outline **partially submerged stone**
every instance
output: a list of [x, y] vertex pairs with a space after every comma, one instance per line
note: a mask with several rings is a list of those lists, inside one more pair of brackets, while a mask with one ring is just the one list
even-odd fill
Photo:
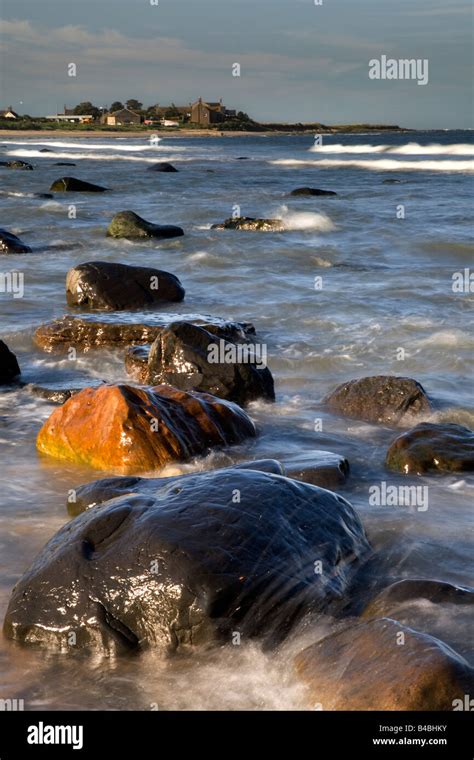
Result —
[[4, 385], [12, 383], [21, 373], [21, 371], [17, 359], [15, 355], [1, 339], [0, 342], [0, 385]]
[[165, 385], [149, 388], [136, 388], [125, 385], [104, 385], [94, 388], [87, 388], [69, 398], [64, 405], [56, 409], [45, 422], [37, 437], [37, 449], [44, 454], [96, 468], [126, 473], [152, 471], [162, 468], [168, 463], [184, 461], [196, 455], [206, 453], [213, 447], [222, 447], [241, 442], [247, 437], [256, 435], [255, 425], [245, 412], [236, 405], [205, 394], [182, 392]]
[[295, 659], [296, 671], [308, 687], [308, 701], [324, 710], [373, 711], [401, 710], [452, 711], [455, 701], [472, 692], [474, 685], [474, 669], [469, 666], [468, 662], [439, 639], [407, 627], [392, 619], [384, 618], [351, 625], [339, 632], [328, 636], [304, 650]]
[[250, 323], [230, 321], [205, 315], [187, 314], [181, 315], [169, 314], [151, 314], [139, 322], [133, 322], [130, 318], [104, 315], [99, 320], [92, 316], [86, 315], [79, 317], [66, 316], [40, 326], [35, 332], [34, 340], [44, 351], [66, 351], [71, 347], [84, 351], [103, 346], [115, 347], [124, 347], [136, 344], [150, 344], [157, 338], [164, 326], [181, 319], [201, 325], [211, 332], [215, 326], [225, 329], [230, 336], [244, 334], [249, 337], [255, 336], [255, 327]]
[[149, 171], [165, 173], [176, 173], [179, 171], [171, 163], [167, 162], [159, 162], [146, 168]]
[[338, 194], [333, 191], [329, 191], [315, 188], [307, 187], [301, 187], [293, 190], [290, 194], [292, 196], [335, 196]]
[[79, 306], [102, 310], [122, 310], [135, 309], [170, 302], [182, 301], [186, 292], [175, 275], [165, 271], [147, 267], [132, 266], [111, 262], [92, 261], [79, 265], [69, 270], [66, 279], [66, 298], [69, 306]]
[[[268, 645], [279, 642], [306, 613], [319, 613], [347, 592], [354, 567], [369, 548], [362, 526], [351, 505], [336, 494], [277, 475], [252, 469], [229, 469], [174, 477], [146, 484], [128, 478], [121, 495], [95, 506], [66, 525], [47, 544], [15, 588], [5, 617], [4, 635], [22, 643], [73, 652], [78, 649], [106, 653], [154, 647], [161, 653], [195, 650], [202, 645], [232, 643], [237, 631], [243, 642], [258, 636]], [[314, 572], [315, 561], [321, 561], [323, 574]]]
[[394, 582], [380, 592], [367, 606], [362, 613], [364, 618], [382, 617], [393, 613], [394, 608], [404, 604], [425, 600], [435, 604], [474, 605], [474, 588], [460, 586], [437, 580], [412, 578], [408, 578]]
[[283, 231], [285, 228], [284, 222], [280, 219], [271, 219], [244, 217], [232, 217], [227, 219], [222, 223], [212, 225], [211, 229], [226, 229], [252, 231]]
[[465, 426], [449, 423], [436, 424], [432, 423], [422, 423], [396, 438], [391, 444], [386, 457], [386, 464], [390, 469], [395, 470], [408, 474], [420, 474], [434, 472], [465, 472], [474, 470], [474, 432]]
[[25, 244], [14, 234], [4, 229], [0, 229], [0, 254], [14, 254], [29, 253], [31, 252], [31, 248]]
[[243, 404], [259, 398], [275, 399], [272, 374], [258, 352], [258, 346], [242, 332], [231, 334], [228, 328], [216, 326], [211, 331], [202, 326], [180, 320], [162, 328], [151, 346], [147, 355], [139, 349], [128, 354], [126, 364], [132, 371], [136, 379], [148, 384], [166, 383], [183, 390], [193, 390], [210, 393], [216, 396]]
[[310, 450], [300, 454], [291, 455], [284, 459], [286, 474], [291, 478], [332, 490], [337, 490], [339, 486], [343, 486], [349, 477], [350, 469], [348, 460], [344, 457], [338, 454], [332, 452], [321, 450]]
[[128, 210], [117, 213], [111, 221], [107, 231], [107, 236], [117, 238], [123, 238], [132, 240], [152, 238], [165, 239], [177, 237], [184, 235], [184, 230], [180, 227], [172, 225], [160, 225], [149, 222], [132, 211]]
[[60, 192], [103, 192], [107, 190], [107, 188], [75, 178], [71, 177], [63, 177], [53, 182], [50, 188], [51, 191]]
[[370, 376], [341, 384], [324, 399], [324, 403], [333, 411], [350, 418], [363, 420], [368, 422], [395, 425], [407, 424], [412, 418], [431, 412], [431, 405], [426, 393], [421, 385], [416, 381], [410, 378], [393, 376]]

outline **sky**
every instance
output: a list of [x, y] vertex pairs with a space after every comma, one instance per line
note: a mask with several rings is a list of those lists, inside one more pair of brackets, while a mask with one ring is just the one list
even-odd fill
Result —
[[[157, 0], [116, 0], [0, 0], [0, 107], [12, 106], [14, 110], [32, 115], [48, 115], [86, 100], [103, 107], [132, 97], [148, 105], [158, 103], [184, 105], [199, 98], [215, 101], [222, 98], [226, 107], [244, 111], [259, 121], [394, 124], [414, 128], [472, 128], [472, 10], [470, 2], [451, 0], [321, 0], [268, 0]], [[383, 56], [395, 59], [428, 59], [429, 81], [424, 87], [413, 80], [369, 79], [369, 61]], [[76, 63], [77, 77], [68, 77], [68, 63]], [[234, 63], [240, 64], [240, 77], [232, 76]]]

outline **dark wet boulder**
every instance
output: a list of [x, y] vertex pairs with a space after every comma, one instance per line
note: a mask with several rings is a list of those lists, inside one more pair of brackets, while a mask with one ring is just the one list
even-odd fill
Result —
[[107, 188], [71, 177], [63, 177], [53, 182], [50, 188], [51, 191], [60, 192], [105, 192]]
[[33, 197], [41, 199], [53, 199], [54, 197], [54, 195], [50, 193], [35, 193], [34, 192]]
[[0, 253], [5, 254], [31, 253], [31, 248], [25, 244], [14, 234], [4, 229], [0, 229]]
[[170, 302], [183, 301], [185, 290], [176, 276], [168, 272], [152, 268], [132, 266], [117, 263], [97, 261], [81, 264], [69, 270], [66, 279], [66, 297], [68, 305], [85, 307], [102, 310], [120, 310], [135, 309]]
[[54, 151], [48, 148], [43, 148], [39, 150], [41, 151], [39, 152], [44, 153], [54, 153]]
[[164, 239], [178, 237], [184, 235], [183, 229], [177, 226], [171, 225], [161, 225], [152, 223], [147, 221], [132, 211], [124, 211], [116, 214], [113, 218], [107, 230], [107, 236], [116, 238], [135, 239], [140, 239], [153, 238]]
[[180, 170], [177, 169], [171, 164], [167, 162], [159, 162], [148, 167], [147, 168], [148, 171], [151, 171], [165, 173], [176, 173]]
[[241, 217], [232, 217], [227, 219], [223, 223], [212, 225], [211, 229], [217, 230], [226, 229], [250, 231], [283, 231], [285, 228], [283, 221], [279, 219], [272, 219]]
[[394, 582], [380, 592], [368, 605], [363, 612], [363, 618], [369, 618], [380, 617], [388, 615], [393, 616], [393, 611], [401, 606], [423, 600], [437, 604], [474, 605], [474, 588], [454, 585], [443, 581], [419, 578], [408, 578]]
[[344, 383], [339, 386], [324, 399], [324, 403], [333, 411], [347, 417], [374, 423], [382, 423], [392, 425], [407, 425], [414, 417], [431, 412], [431, 404], [422, 386], [416, 381], [410, 378], [391, 376], [370, 376]]
[[315, 188], [307, 187], [301, 187], [293, 190], [290, 194], [292, 196], [335, 196], [338, 194], [333, 191], [329, 191]]
[[38, 451], [53, 457], [119, 473], [140, 472], [158, 470], [170, 463], [189, 460], [193, 456], [208, 453], [210, 449], [239, 443], [247, 437], [257, 435], [254, 423], [242, 409], [235, 404], [202, 393], [186, 393], [166, 385], [149, 388], [105, 384], [95, 388], [87, 388], [74, 395], [52, 413], [43, 425], [37, 437]]
[[127, 374], [130, 375], [133, 380], [142, 384], [148, 384], [148, 363], [150, 352], [150, 344], [144, 344], [146, 345], [129, 346], [125, 353], [125, 359], [124, 361]]
[[338, 454], [332, 452], [321, 450], [312, 450], [301, 453], [284, 457], [285, 471], [287, 475], [291, 478], [332, 490], [336, 490], [346, 482], [349, 476], [350, 470], [348, 459]]
[[139, 322], [133, 322], [125, 317], [102, 315], [100, 321], [90, 314], [77, 317], [66, 316], [40, 326], [36, 331], [34, 337], [36, 344], [46, 351], [66, 351], [71, 346], [83, 351], [102, 346], [117, 346], [124, 347], [136, 344], [151, 344], [159, 335], [163, 327], [181, 318], [200, 325], [211, 331], [217, 327], [224, 329], [232, 340], [243, 334], [250, 339], [255, 335], [255, 328], [251, 323], [230, 321], [206, 315], [187, 314], [183, 315], [166, 314], [151, 314]]
[[34, 169], [34, 166], [30, 163], [19, 160], [14, 160], [10, 161], [4, 161], [0, 162], [0, 166], [3, 166], [9, 169], [25, 170], [30, 171]]
[[[13, 591], [4, 624], [5, 636], [23, 643], [67, 651], [75, 648], [104, 653], [136, 650], [152, 647], [164, 654], [194, 650], [202, 645], [230, 643], [237, 632], [244, 642], [258, 636], [268, 646], [281, 640], [303, 615], [320, 612], [345, 594], [358, 561], [369, 549], [362, 525], [351, 505], [336, 494], [277, 475], [251, 469], [226, 469], [157, 480], [143, 488], [132, 478], [129, 493], [95, 506], [63, 527], [43, 549]], [[323, 572], [314, 572], [319, 561]]]
[[398, 179], [391, 178], [383, 180], [383, 184], [397, 184], [402, 183], [402, 180]]
[[392, 442], [386, 457], [386, 464], [388, 468], [408, 474], [415, 474], [442, 472], [462, 472], [474, 470], [474, 432], [465, 426], [449, 423], [438, 424], [430, 423], [422, 423], [398, 437]]
[[143, 355], [138, 357], [138, 368], [144, 381], [149, 384], [169, 384], [182, 390], [192, 390], [209, 393], [218, 397], [244, 404], [260, 397], [273, 401], [275, 397], [273, 378], [265, 362], [266, 357], [260, 356], [259, 345], [249, 341], [244, 334], [239, 335], [237, 340], [232, 340], [228, 330], [219, 328], [210, 332], [203, 327], [189, 322], [180, 321], [163, 328], [151, 346], [148, 357], [146, 374], [141, 372], [143, 365], [140, 360]]
[[14, 354], [2, 340], [0, 340], [0, 385], [11, 384], [21, 373], [21, 371], [16, 357]]
[[383, 618], [348, 626], [338, 633], [327, 636], [298, 655], [295, 662], [297, 672], [308, 688], [310, 704], [324, 710], [352, 710], [452, 711], [455, 701], [472, 692], [474, 685], [474, 671], [465, 659], [439, 639], [405, 626], [395, 620]]
[[53, 165], [58, 166], [75, 166], [78, 165], [72, 162], [57, 162]]

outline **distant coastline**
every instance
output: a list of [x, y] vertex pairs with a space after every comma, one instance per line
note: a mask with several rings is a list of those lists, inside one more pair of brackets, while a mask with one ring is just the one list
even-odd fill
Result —
[[34, 128], [18, 125], [14, 128], [10, 125], [0, 125], [0, 135], [11, 137], [20, 133], [24, 136], [54, 136], [65, 137], [69, 136], [94, 137], [98, 136], [111, 138], [128, 136], [133, 138], [157, 134], [158, 136], [190, 138], [195, 137], [239, 137], [253, 135], [267, 136], [305, 134], [347, 134], [372, 131], [377, 132], [383, 131], [390, 132], [410, 132], [414, 130], [396, 125], [376, 125], [362, 124], [329, 126], [318, 124], [261, 124], [259, 129], [247, 130], [225, 130], [214, 128], [191, 128], [183, 127], [179, 128], [135, 127], [108, 128], [101, 125], [87, 125], [87, 127], [76, 125], [66, 126], [62, 125], [54, 126], [50, 124], [42, 128]]

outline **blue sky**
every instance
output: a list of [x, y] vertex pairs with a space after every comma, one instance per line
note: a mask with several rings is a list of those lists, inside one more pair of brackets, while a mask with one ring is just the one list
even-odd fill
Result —
[[[35, 115], [45, 115], [87, 99], [100, 106], [133, 97], [147, 104], [186, 103], [200, 96], [213, 101], [222, 97], [227, 106], [243, 110], [261, 121], [319, 121], [330, 124], [358, 122], [394, 123], [416, 128], [472, 127], [472, 13], [469, 2], [453, 0], [323, 0], [323, 6], [315, 6], [314, 0], [159, 0], [158, 6], [151, 6], [151, 0], [0, 0], [2, 36], [0, 105]], [[429, 59], [429, 85], [420, 87], [415, 81], [375, 81], [368, 78], [368, 60], [382, 56]], [[77, 64], [77, 78], [67, 77], [67, 63]], [[241, 77], [232, 77], [232, 63], [241, 64]]]

